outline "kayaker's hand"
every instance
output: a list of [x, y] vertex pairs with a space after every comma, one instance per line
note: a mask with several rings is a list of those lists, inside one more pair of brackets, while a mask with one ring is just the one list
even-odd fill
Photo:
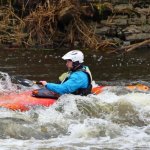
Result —
[[43, 84], [41, 85], [45, 85], [44, 86], [48, 83], [45, 81], [41, 81], [39, 82]]

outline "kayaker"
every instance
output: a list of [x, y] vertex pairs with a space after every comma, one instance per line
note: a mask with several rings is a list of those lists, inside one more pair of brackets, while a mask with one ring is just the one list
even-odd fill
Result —
[[91, 93], [92, 86], [91, 81], [92, 83], [92, 78], [91, 73], [88, 67], [83, 65], [84, 60], [84, 56], [82, 52], [78, 50], [73, 50], [65, 54], [62, 58], [64, 60], [66, 60], [66, 65], [68, 69], [68, 71], [67, 73], [63, 73], [59, 78], [60, 82], [61, 80], [60, 84], [53, 83], [49, 83], [45, 81], [40, 81], [45, 87], [47, 89], [50, 91], [55, 93], [59, 95], [66, 94], [84, 95], [87, 95]]

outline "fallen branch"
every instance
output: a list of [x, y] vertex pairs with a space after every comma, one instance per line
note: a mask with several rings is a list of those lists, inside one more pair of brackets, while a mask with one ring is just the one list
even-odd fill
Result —
[[143, 41], [142, 42], [133, 44], [123, 48], [126, 50], [124, 51], [129, 52], [140, 47], [145, 45], [150, 44], [150, 39]]

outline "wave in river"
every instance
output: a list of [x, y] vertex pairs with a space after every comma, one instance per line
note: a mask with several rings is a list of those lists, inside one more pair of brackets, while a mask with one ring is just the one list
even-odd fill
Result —
[[[2, 108], [0, 108], [0, 141], [2, 149], [57, 149], [87, 150], [106, 149], [150, 149], [150, 92], [138, 92], [140, 91], [124, 92], [122, 88], [117, 88], [117, 90], [111, 90], [107, 89], [99, 95], [77, 96], [69, 94], [61, 96], [55, 104], [48, 108], [44, 107], [37, 107], [25, 112], [13, 111]], [[17, 84], [13, 84], [10, 80], [4, 80], [6, 79], [1, 79], [0, 86], [1, 90], [0, 91], [1, 93], [14, 91], [18, 89], [21, 90], [28, 90], [28, 89]], [[12, 86], [5, 86], [10, 84]]]

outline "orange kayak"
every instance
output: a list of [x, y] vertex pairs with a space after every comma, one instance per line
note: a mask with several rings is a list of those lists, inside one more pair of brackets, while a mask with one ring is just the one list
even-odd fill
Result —
[[31, 95], [32, 91], [26, 91], [28, 92], [18, 93], [20, 94], [16, 93], [12, 93], [8, 95], [1, 96], [0, 99], [0, 107], [8, 108], [9, 109], [13, 110], [26, 111], [36, 106], [44, 106], [48, 107], [57, 101], [55, 100], [57, 99], [45, 98], [40, 98], [32, 97]]
[[[56, 99], [48, 98], [40, 98], [32, 97], [31, 95], [32, 91], [25, 91], [27, 92], [17, 93], [12, 93], [8, 95], [6, 95], [0, 96], [0, 107], [3, 107], [12, 110], [26, 111], [31, 109], [32, 108], [36, 106], [43, 106], [48, 107], [55, 103], [57, 101]], [[129, 86], [125, 86], [125, 89], [132, 91], [135, 90], [139, 90], [145, 92], [150, 90], [148, 86], [142, 85], [133, 85]], [[108, 88], [112, 88], [115, 86], [97, 86], [92, 89], [92, 93], [96, 95], [99, 94]]]
[[[150, 88], [147, 86], [142, 84], [138, 84], [136, 85], [132, 85], [124, 86], [125, 89], [131, 91], [137, 91], [135, 90], [139, 91], [146, 92], [150, 90]], [[94, 87], [92, 90], [92, 93], [97, 95], [98, 94], [99, 94], [105, 90], [106, 89], [111, 89], [117, 86], [96, 86], [98, 87]]]

